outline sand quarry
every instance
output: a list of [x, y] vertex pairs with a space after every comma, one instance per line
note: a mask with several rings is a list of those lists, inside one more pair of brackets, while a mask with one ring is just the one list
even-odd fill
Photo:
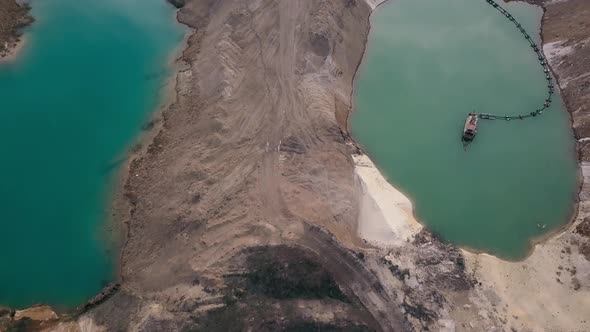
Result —
[[178, 12], [178, 20], [193, 29], [176, 64], [178, 69], [172, 102], [155, 115], [153, 128], [136, 147], [117, 197], [116, 217], [126, 226], [121, 258], [120, 287], [74, 314], [43, 314], [46, 320], [24, 319], [5, 318], [2, 324], [41, 330], [74, 331], [160, 330], [235, 331], [299, 330], [303, 328], [372, 331], [590, 331], [590, 235], [587, 139], [589, 106], [588, 63], [580, 61], [589, 55], [588, 28], [581, 23], [590, 21], [590, 3], [583, 0], [535, 1], [546, 7], [543, 35], [551, 65], [560, 82], [569, 82], [561, 91], [572, 116], [580, 157], [582, 183], [576, 220], [563, 231], [537, 244], [526, 261], [506, 262], [485, 254], [474, 254], [437, 240], [414, 219], [411, 202], [385, 180], [378, 170], [347, 133], [347, 118], [353, 107], [351, 99], [354, 75], [362, 58], [369, 29], [369, 16], [381, 1], [369, 0], [252, 0], [187, 0]]

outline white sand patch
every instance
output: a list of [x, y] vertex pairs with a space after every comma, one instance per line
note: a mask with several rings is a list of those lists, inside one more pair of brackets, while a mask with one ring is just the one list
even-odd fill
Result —
[[414, 235], [423, 228], [413, 217], [413, 206], [409, 199], [387, 182], [373, 163], [366, 155], [353, 156], [355, 164], [355, 175], [362, 192], [360, 211], [358, 223], [358, 235], [372, 244], [386, 247], [399, 246], [413, 239]]
[[555, 41], [557, 42], [548, 43], [543, 46], [543, 51], [547, 59], [552, 66], [558, 65], [563, 61], [563, 57], [567, 56], [569, 54], [573, 51], [573, 47], [569, 46], [562, 46], [566, 41]]
[[562, 79], [562, 83], [559, 85], [563, 88], [566, 88], [570, 83], [588, 78], [589, 76], [590, 78], [590, 73], [586, 73], [578, 76], [573, 77], [569, 77], [565, 79]]
[[373, 10], [382, 3], [386, 1], [387, 0], [365, 0], [366, 2], [371, 8]]

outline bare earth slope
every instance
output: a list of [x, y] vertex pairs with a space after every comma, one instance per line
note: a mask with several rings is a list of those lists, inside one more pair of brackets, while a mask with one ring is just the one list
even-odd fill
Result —
[[[174, 329], [194, 328], [209, 331], [242, 330], [247, 328], [270, 331], [302, 327], [346, 327], [361, 330], [403, 330], [405, 322], [399, 308], [389, 306], [393, 295], [384, 291], [371, 271], [363, 265], [357, 255], [337, 243], [326, 230], [348, 245], [363, 245], [355, 236], [357, 207], [350, 146], [346, 145], [345, 123], [337, 123], [335, 109], [344, 114], [349, 110], [353, 75], [363, 53], [370, 7], [361, 1], [284, 1], [193, 0], [180, 10], [179, 19], [195, 29], [182, 56], [185, 67], [177, 77], [177, 101], [163, 113], [162, 129], [146, 152], [130, 164], [130, 174], [125, 190], [131, 204], [128, 239], [122, 254], [122, 290], [91, 313], [96, 323], [110, 330], [156, 326]], [[118, 319], [118, 315], [131, 316], [130, 321]], [[125, 312], [115, 314], [116, 308], [125, 308]]]

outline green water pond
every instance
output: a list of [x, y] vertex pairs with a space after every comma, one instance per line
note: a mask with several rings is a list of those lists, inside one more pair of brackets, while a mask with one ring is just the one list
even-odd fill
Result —
[[44, 0], [33, 2], [32, 14], [36, 20], [25, 34], [26, 43], [16, 62], [0, 64], [0, 194], [0, 305], [22, 307], [37, 303], [45, 303], [61, 308], [76, 306], [90, 298], [115, 277], [117, 251], [107, 247], [104, 230], [109, 214], [109, 197], [119, 161], [159, 102], [159, 93], [170, 72], [169, 58], [182, 40], [185, 30], [174, 20], [174, 8], [163, 0]]
[[[569, 117], [560, 98], [555, 96], [553, 105], [542, 116], [522, 121], [480, 121], [479, 132], [475, 141], [464, 151], [460, 138], [466, 116], [470, 112], [513, 114], [527, 113], [540, 107], [546, 96], [547, 84], [537, 58], [520, 31], [483, 0], [395, 0], [383, 5], [373, 14], [367, 52], [355, 83], [355, 110], [351, 122], [352, 133], [391, 183], [413, 200], [417, 219], [442, 238], [461, 246], [513, 260], [525, 257], [530, 250], [532, 241], [566, 224], [573, 214], [577, 187], [577, 166], [574, 140]], [[519, 20], [531, 35], [538, 38], [542, 9], [523, 3], [509, 3], [504, 7]]]

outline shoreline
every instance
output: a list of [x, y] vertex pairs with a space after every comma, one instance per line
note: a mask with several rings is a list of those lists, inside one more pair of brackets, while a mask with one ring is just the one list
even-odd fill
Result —
[[14, 40], [8, 43], [10, 44], [7, 50], [3, 54], [0, 58], [0, 65], [5, 64], [11, 64], [19, 60], [21, 54], [24, 50], [27, 44], [27, 39], [24, 34], [19, 36]]
[[352, 136], [351, 131], [350, 121], [350, 117], [353, 112], [355, 108], [355, 96], [357, 77], [359, 73], [361, 68], [365, 62], [368, 47], [370, 32], [372, 29], [372, 17], [375, 12], [383, 5], [389, 2], [391, 0], [365, 0], [367, 4], [371, 9], [371, 13], [368, 17], [368, 29], [365, 40], [363, 41], [364, 49], [359, 62], [356, 66], [352, 79], [352, 87], [351, 92], [349, 97], [351, 104], [349, 109], [346, 115], [345, 122], [345, 130], [356, 147], [362, 150], [359, 144], [355, 140]]
[[[572, 204], [570, 217], [561, 225], [549, 230], [540, 236], [528, 239], [529, 248], [525, 254], [521, 258], [514, 260], [500, 257], [484, 251], [452, 243], [455, 246], [466, 253], [478, 255], [486, 255], [494, 257], [502, 261], [511, 262], [523, 262], [533, 255], [536, 248], [550, 240], [570, 231], [577, 226], [577, 221], [579, 212], [580, 194], [582, 194], [583, 179], [582, 168], [580, 156], [579, 145], [574, 133], [572, 113], [569, 110], [566, 102], [564, 98], [559, 78], [552, 65], [548, 62], [551, 73], [554, 76], [559, 94], [563, 101], [564, 106], [564, 110], [567, 114], [570, 121], [570, 128], [574, 142], [574, 156], [577, 166], [576, 176], [577, 180], [577, 190], [574, 196]], [[366, 0], [367, 4], [373, 9], [369, 17], [369, 32], [364, 42], [365, 47], [361, 60], [357, 66], [354, 73], [351, 95], [351, 106], [346, 116], [346, 130], [354, 146], [371, 161], [377, 170], [381, 175], [395, 190], [399, 192], [394, 183], [390, 182], [373, 162], [370, 156], [355, 139], [352, 135], [351, 128], [350, 117], [355, 108], [354, 95], [356, 88], [357, 75], [365, 62], [369, 41], [370, 32], [372, 28], [372, 16], [381, 6], [391, 2], [389, 0]], [[504, 2], [522, 2], [535, 7], [540, 7], [542, 14], [539, 21], [538, 35], [541, 43], [544, 56], [548, 58], [543, 48], [545, 45], [543, 35], [543, 27], [547, 8], [524, 0], [508, 1]], [[413, 219], [425, 229], [429, 232], [429, 228], [425, 225], [413, 214]], [[413, 206], [415, 202], [405, 196]], [[357, 168], [355, 159], [355, 173]]]
[[[194, 34], [195, 30], [182, 22], [178, 19], [179, 9], [175, 8], [170, 18], [185, 31], [183, 37], [178, 46], [171, 50], [163, 67], [169, 71], [167, 76], [163, 81], [158, 90], [158, 101], [154, 108], [146, 113], [146, 116], [140, 124], [141, 126], [151, 125], [150, 129], [140, 129], [136, 137], [130, 141], [118, 158], [125, 160], [118, 166], [118, 170], [114, 173], [109, 185], [110, 189], [106, 191], [105, 206], [106, 215], [104, 222], [98, 225], [98, 234], [105, 245], [105, 250], [113, 261], [112, 268], [112, 278], [107, 286], [100, 290], [94, 297], [71, 308], [64, 308], [48, 307], [42, 303], [20, 308], [11, 308], [18, 312], [24, 312], [32, 308], [41, 307], [49, 308], [60, 316], [83, 315], [89, 308], [85, 307], [97, 296], [102, 295], [106, 298], [116, 291], [118, 287], [104, 295], [105, 290], [123, 282], [121, 271], [122, 258], [129, 231], [127, 218], [130, 208], [126, 196], [125, 186], [130, 176], [130, 165], [134, 160], [143, 156], [163, 127], [162, 113], [176, 102], [178, 78], [186, 65], [182, 59], [184, 52], [189, 45], [189, 38]], [[5, 56], [0, 57], [0, 66], [6, 64], [11, 65], [17, 60], [28, 44], [27, 32], [16, 35], [17, 40], [13, 47], [9, 48]], [[168, 5], [173, 6], [170, 2], [165, 1]], [[32, 17], [29, 24], [35, 21]], [[136, 150], [138, 146], [142, 147]]]
[[103, 227], [112, 226], [112, 229], [117, 231], [120, 237], [115, 243], [115, 248], [119, 252], [113, 265], [114, 282], [123, 283], [122, 267], [124, 253], [129, 237], [129, 221], [132, 208], [126, 187], [132, 171], [131, 166], [134, 161], [144, 156], [149, 148], [154, 143], [157, 136], [162, 131], [164, 123], [163, 119], [165, 111], [171, 107], [177, 101], [178, 93], [177, 89], [179, 77], [187, 65], [183, 60], [184, 52], [189, 46], [189, 39], [195, 33], [194, 29], [180, 21], [178, 17], [180, 10], [167, 0], [166, 3], [176, 8], [171, 16], [174, 22], [186, 30], [182, 40], [176, 48], [171, 51], [165, 66], [170, 71], [168, 76], [159, 89], [158, 105], [146, 115], [142, 124], [152, 126], [148, 129], [141, 130], [135, 139], [131, 141], [123, 154], [125, 161], [120, 167], [113, 180], [112, 190], [110, 192], [109, 206], [107, 208], [110, 212], [110, 216]]
[[5, 26], [1, 29], [0, 42], [0, 65], [17, 61], [27, 43], [26, 30], [35, 20], [31, 14], [31, 8], [29, 3], [16, 0], [6, 0], [7, 2], [2, 4], [3, 6], [0, 18], [3, 22]]
[[503, 0], [507, 3], [512, 2], [522, 2], [540, 8], [542, 12], [539, 29], [539, 36], [542, 54], [545, 58], [550, 71], [556, 82], [557, 90], [562, 101], [564, 110], [569, 120], [569, 125], [574, 143], [574, 152], [577, 168], [576, 173], [577, 190], [574, 196], [573, 205], [571, 209], [571, 218], [561, 226], [547, 232], [541, 236], [530, 239], [530, 249], [527, 255], [524, 259], [530, 257], [537, 246], [542, 244], [567, 232], [574, 228], [579, 215], [580, 205], [580, 196], [583, 192], [584, 177], [582, 169], [581, 148], [575, 133], [573, 115], [564, 96], [560, 78], [546, 53], [545, 46], [548, 45], [545, 41], [544, 34], [543, 35], [547, 11], [546, 7], [524, 0], [515, 0], [511, 1]]

